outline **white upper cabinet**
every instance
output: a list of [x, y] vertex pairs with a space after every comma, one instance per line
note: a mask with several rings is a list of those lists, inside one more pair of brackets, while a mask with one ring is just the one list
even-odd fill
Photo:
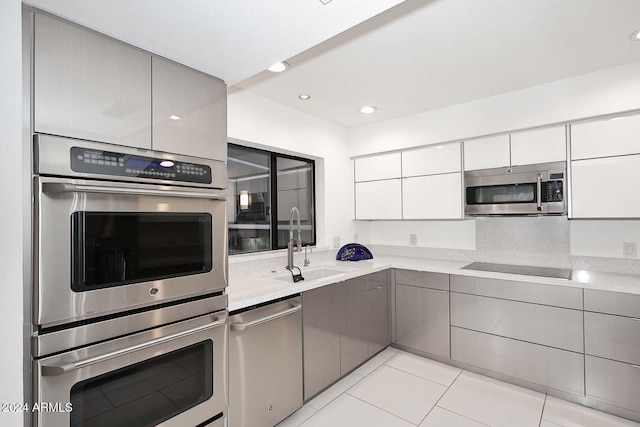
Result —
[[459, 219], [463, 218], [462, 207], [462, 176], [461, 172], [415, 177], [403, 178], [402, 193], [403, 219]]
[[361, 182], [355, 183], [355, 219], [370, 220], [402, 219], [401, 179], [395, 179]]
[[565, 126], [557, 126], [553, 127], [529, 131], [525, 131], [511, 134], [511, 166], [562, 161], [566, 161], [566, 135]]
[[151, 55], [108, 38], [41, 14], [35, 14], [34, 107], [34, 130], [38, 132], [151, 149]]
[[354, 160], [355, 176], [355, 181], [357, 182], [379, 180], [383, 179], [398, 178], [401, 176], [401, 155], [400, 151], [395, 153], [384, 154], [358, 158]]
[[581, 123], [571, 125], [571, 156], [573, 160], [632, 154], [640, 153], [640, 115], [633, 115], [624, 117]]
[[630, 155], [584, 160], [572, 161], [572, 218], [640, 218], [640, 159], [640, 155]]
[[211, 159], [226, 160], [227, 154], [227, 94], [226, 85], [221, 80], [161, 58], [153, 57], [152, 61], [153, 89], [153, 149], [184, 154]]
[[464, 170], [473, 170], [502, 167], [506, 167], [510, 166], [510, 157], [509, 134], [483, 138], [464, 142]]
[[461, 143], [443, 144], [445, 145], [428, 146], [423, 148], [405, 151], [402, 152], [402, 176], [406, 177], [437, 174], [455, 172], [461, 171]]

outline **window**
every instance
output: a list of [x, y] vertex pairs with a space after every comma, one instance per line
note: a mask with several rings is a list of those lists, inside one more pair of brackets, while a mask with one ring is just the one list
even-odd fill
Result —
[[[228, 216], [229, 254], [236, 254], [287, 248], [290, 229], [290, 214], [293, 207], [297, 207], [300, 214], [302, 245], [315, 245], [315, 164], [312, 160], [255, 149], [229, 143], [228, 150], [228, 175], [229, 179]], [[294, 238], [297, 238], [297, 221], [294, 221]]]

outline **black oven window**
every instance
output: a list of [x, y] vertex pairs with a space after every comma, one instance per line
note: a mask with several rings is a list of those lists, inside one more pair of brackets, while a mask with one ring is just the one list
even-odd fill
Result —
[[210, 340], [112, 372], [77, 383], [71, 388], [71, 401], [73, 409], [70, 414], [72, 427], [125, 426], [139, 427], [154, 426], [187, 410], [211, 398], [213, 394], [212, 358], [213, 344]]
[[536, 203], [536, 183], [525, 183], [523, 184], [495, 185], [490, 186], [470, 187], [467, 188], [466, 196], [467, 204], [472, 205], [497, 204]]
[[209, 272], [212, 268], [212, 216], [207, 213], [177, 213], [75, 212], [72, 216], [73, 243], [72, 254], [72, 289], [78, 292], [139, 282]]

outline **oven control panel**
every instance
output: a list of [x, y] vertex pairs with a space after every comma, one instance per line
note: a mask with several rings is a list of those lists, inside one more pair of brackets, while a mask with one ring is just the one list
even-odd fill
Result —
[[211, 170], [210, 166], [193, 163], [188, 163], [158, 158], [127, 154], [109, 151], [90, 149], [79, 147], [71, 147], [71, 167], [73, 171], [82, 173], [139, 178], [210, 184], [212, 181]]

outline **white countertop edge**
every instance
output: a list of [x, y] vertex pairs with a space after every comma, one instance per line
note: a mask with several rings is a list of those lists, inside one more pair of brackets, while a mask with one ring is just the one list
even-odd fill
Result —
[[303, 270], [303, 276], [305, 271], [326, 268], [345, 269], [344, 273], [334, 275], [314, 280], [306, 280], [296, 283], [276, 279], [273, 277], [288, 273], [285, 269], [275, 273], [253, 274], [230, 279], [230, 286], [226, 289], [229, 296], [229, 310], [233, 311], [293, 295], [313, 289], [391, 268], [497, 279], [509, 280], [557, 286], [563, 286], [628, 293], [640, 295], [640, 276], [578, 270], [574, 270], [571, 280], [532, 276], [462, 269], [470, 261], [459, 261], [391, 256], [379, 256], [372, 260], [354, 262], [340, 261], [331, 261], [317, 264]]

